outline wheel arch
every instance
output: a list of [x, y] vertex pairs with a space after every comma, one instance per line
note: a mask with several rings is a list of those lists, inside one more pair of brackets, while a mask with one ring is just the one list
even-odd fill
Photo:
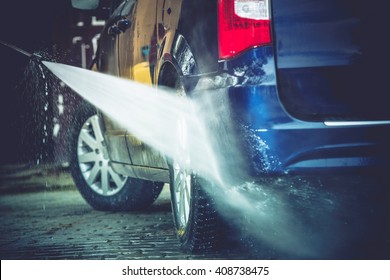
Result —
[[163, 52], [160, 57], [160, 64], [161, 66], [158, 75], [157, 85], [160, 86], [174, 87], [174, 81], [170, 81], [171, 78], [180, 79], [187, 93], [194, 89], [196, 85], [198, 80], [197, 76], [199, 75], [199, 68], [193, 52], [190, 46], [187, 42], [183, 35], [177, 33], [175, 37], [171, 46], [164, 45]]
[[157, 83], [159, 87], [160, 86], [172, 88], [174, 88], [177, 79], [181, 80], [182, 74], [179, 68], [175, 66], [173, 61], [165, 61], [160, 70]]

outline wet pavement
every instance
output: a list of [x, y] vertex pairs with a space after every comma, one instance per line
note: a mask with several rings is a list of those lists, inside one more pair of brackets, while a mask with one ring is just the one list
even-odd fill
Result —
[[167, 198], [163, 197], [147, 211], [134, 213], [118, 213], [102, 212], [91, 209], [83, 200], [76, 190], [66, 190], [62, 191], [52, 191], [23, 194], [4, 195], [0, 197], [0, 209], [2, 216], [0, 235], [0, 259], [171, 259], [206, 258], [206, 256], [191, 256], [181, 253], [178, 243], [174, 234], [169, 202]]
[[0, 212], [1, 216], [0, 229], [0, 259], [7, 259], [237, 259], [248, 258], [248, 254], [234, 247], [210, 254], [189, 255], [182, 252], [175, 235], [170, 205], [169, 189], [165, 186], [163, 191], [159, 198], [147, 211], [130, 213], [122, 212], [103, 212], [92, 209], [83, 199], [76, 189], [68, 172], [64, 168], [39, 167], [16, 167], [10, 166], [1, 168], [0, 185]]
[[[263, 215], [259, 223], [253, 223], [248, 219], [249, 226], [242, 226], [246, 230], [259, 235], [268, 245], [259, 245], [258, 239], [241, 235], [238, 230], [228, 230], [222, 241], [223, 246], [215, 252], [206, 254], [187, 254], [181, 251], [174, 230], [170, 205], [169, 190], [166, 186], [159, 198], [148, 210], [140, 212], [103, 212], [94, 210], [82, 199], [65, 167], [38, 166], [1, 166], [0, 171], [0, 259], [292, 259], [312, 258], [327, 259], [390, 259], [390, 197], [386, 173], [374, 174], [358, 174], [347, 176], [300, 177], [272, 178], [257, 185], [274, 190], [261, 197], [265, 211], [273, 214]], [[275, 245], [282, 236], [286, 242], [303, 240], [318, 251], [316, 255], [302, 255], [285, 252]], [[321, 253], [329, 248], [333, 249], [331, 254]], [[304, 226], [303, 231], [299, 231], [298, 223]], [[293, 238], [296, 233], [301, 239]], [[271, 202], [270, 206], [265, 205], [267, 201]]]

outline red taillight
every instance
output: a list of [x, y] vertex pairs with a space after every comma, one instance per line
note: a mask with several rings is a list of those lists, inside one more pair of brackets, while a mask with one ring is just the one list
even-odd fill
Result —
[[219, 48], [219, 59], [228, 59], [249, 48], [257, 46], [266, 45], [271, 43], [269, 5], [269, 0], [218, 0], [218, 26]]

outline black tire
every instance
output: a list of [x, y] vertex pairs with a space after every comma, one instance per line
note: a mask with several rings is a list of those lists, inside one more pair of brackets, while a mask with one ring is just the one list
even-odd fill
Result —
[[[211, 183], [198, 176], [191, 170], [179, 165], [177, 159], [168, 159], [170, 171], [170, 185], [172, 209], [176, 232], [183, 250], [190, 253], [207, 252], [215, 249], [218, 243], [219, 228], [221, 223], [212, 195], [214, 188]], [[189, 182], [187, 195], [189, 192], [188, 203], [188, 210], [185, 215], [187, 217], [183, 219], [183, 214], [180, 209], [180, 199], [184, 200], [185, 192], [185, 188], [180, 187], [183, 182], [183, 176], [185, 185]], [[185, 98], [185, 91], [183, 86], [177, 77], [175, 83], [176, 94]], [[177, 145], [180, 151], [180, 142]], [[182, 156], [178, 154], [178, 158]]]
[[[87, 103], [83, 103], [76, 111], [69, 135], [69, 157], [71, 173], [76, 186], [83, 197], [94, 209], [108, 211], [122, 211], [141, 210], [151, 205], [159, 195], [163, 187], [163, 183], [157, 183], [123, 176], [117, 173], [111, 168], [104, 142], [98, 123], [98, 116], [95, 108]], [[94, 145], [89, 145], [84, 139], [90, 136]]]
[[[209, 252], [213, 250], [217, 247], [219, 239], [219, 229], [221, 222], [215, 206], [213, 198], [209, 195], [208, 191], [212, 191], [212, 185], [208, 182], [192, 173], [189, 175], [191, 179], [190, 193], [191, 193], [190, 203], [188, 216], [188, 220], [184, 223], [178, 207], [177, 184], [175, 187], [175, 182], [174, 173], [175, 175], [174, 167], [170, 164], [170, 174], [171, 180], [170, 187], [172, 208], [176, 232], [183, 250], [190, 253]], [[209, 188], [206, 193], [205, 188]]]

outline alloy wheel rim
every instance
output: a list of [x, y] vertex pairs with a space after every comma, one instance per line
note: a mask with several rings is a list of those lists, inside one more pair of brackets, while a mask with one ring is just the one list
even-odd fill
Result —
[[191, 174], [188, 173], [187, 170], [181, 168], [179, 164], [175, 163], [173, 169], [174, 167], [174, 176], [175, 188], [174, 186], [176, 208], [178, 219], [180, 229], [185, 229], [188, 223], [190, 211], [191, 195]]
[[[188, 152], [188, 131], [187, 122], [184, 116], [179, 116], [176, 125], [176, 140], [178, 138], [176, 154], [173, 161], [173, 166], [174, 200], [179, 228], [179, 235], [183, 235], [188, 224], [190, 213], [192, 195], [191, 191], [192, 187], [192, 172], [190, 169], [190, 158]], [[185, 98], [185, 91], [181, 84], [176, 90], [178, 96]]]
[[112, 169], [102, 133], [99, 124], [99, 120], [97, 115], [94, 115], [87, 120], [83, 125], [79, 133], [77, 148], [77, 154], [80, 170], [83, 177], [91, 189], [99, 195], [108, 196], [114, 195], [122, 189], [126, 183], [127, 177], [118, 174]]

